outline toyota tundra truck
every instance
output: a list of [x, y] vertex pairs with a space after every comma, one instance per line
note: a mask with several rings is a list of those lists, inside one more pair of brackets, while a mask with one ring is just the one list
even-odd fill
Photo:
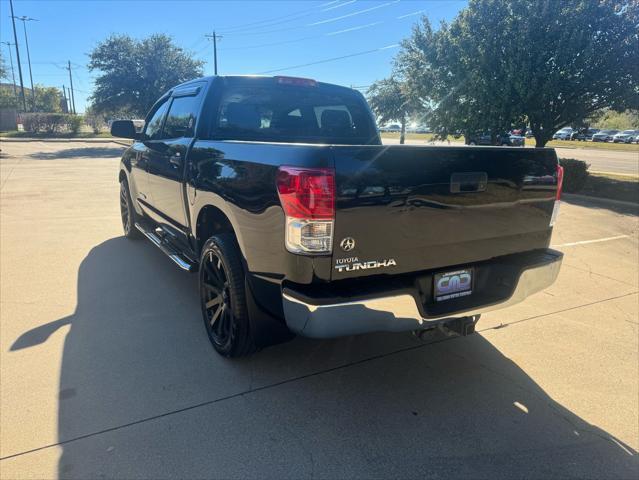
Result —
[[375, 332], [429, 331], [436, 328], [464, 334], [472, 333], [480, 314], [519, 302], [555, 282], [563, 254], [548, 248], [561, 197], [562, 172], [553, 149], [382, 145], [375, 120], [362, 94], [349, 88], [294, 77], [218, 76], [189, 81], [170, 90], [153, 105], [140, 132], [130, 120], [113, 121], [111, 134], [134, 140], [122, 157], [119, 173], [121, 215], [125, 236], [131, 239], [146, 237], [183, 270], [198, 273], [201, 309], [206, 333], [218, 354], [236, 358], [297, 335], [326, 338]]

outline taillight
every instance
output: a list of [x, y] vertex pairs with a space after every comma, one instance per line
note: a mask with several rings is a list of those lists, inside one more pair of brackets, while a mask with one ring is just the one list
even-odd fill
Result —
[[335, 175], [333, 169], [325, 168], [303, 168], [282, 166], [277, 173], [277, 188], [280, 201], [286, 217], [286, 227], [285, 236], [286, 248], [293, 253], [330, 253], [332, 249], [334, 215], [335, 211]]
[[558, 163], [556, 173], [557, 185], [556, 196], [551, 217], [550, 224], [551, 228], [555, 223], [559, 212], [560, 206], [560, 200], [563, 186], [564, 168]]

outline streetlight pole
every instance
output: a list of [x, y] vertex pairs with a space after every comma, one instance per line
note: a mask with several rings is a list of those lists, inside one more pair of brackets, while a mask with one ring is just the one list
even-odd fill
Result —
[[2, 43], [8, 46], [10, 61], [10, 65], [12, 76], [12, 80], [14, 95], [16, 98], [16, 100], [18, 100], [18, 96], [16, 83], [15, 78], [15, 73], [12, 58], [11, 46], [14, 45], [10, 42], [7, 41]]
[[30, 54], [27, 35], [26, 26], [26, 21], [38, 21], [37, 19], [25, 16], [19, 17], [14, 17], [23, 22], [23, 26], [27, 55], [29, 70], [31, 88], [32, 98], [32, 111], [35, 111], [35, 93], [33, 81], [31, 64], [30, 59]]
[[24, 93], [24, 87], [21, 66], [19, 50], [16, 28], [15, 23], [15, 19], [13, 5], [13, 0], [9, 0], [10, 4], [11, 13], [13, 30], [14, 38], [14, 43], [16, 50], [16, 52], [18, 67], [21, 91], [21, 97], [23, 106], [23, 110], [26, 112], [27, 108], [26, 107], [26, 101]]

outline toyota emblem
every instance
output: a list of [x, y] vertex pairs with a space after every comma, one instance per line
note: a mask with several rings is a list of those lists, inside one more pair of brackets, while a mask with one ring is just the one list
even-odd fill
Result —
[[346, 237], [340, 242], [340, 246], [343, 250], [348, 252], [353, 250], [355, 246], [355, 240], [351, 237]]

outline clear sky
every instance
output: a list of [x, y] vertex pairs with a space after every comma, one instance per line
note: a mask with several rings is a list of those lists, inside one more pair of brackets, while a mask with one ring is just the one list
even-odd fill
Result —
[[[406, 0], [270, 1], [264, 0], [242, 1], [142, 1], [98, 1], [14, 0], [14, 15], [32, 17], [38, 20], [26, 23], [32, 63], [34, 84], [60, 87], [70, 85], [65, 63], [71, 60], [76, 92], [76, 108], [80, 113], [84, 110], [96, 73], [87, 71], [88, 54], [94, 46], [111, 34], [128, 34], [139, 39], [154, 33], [167, 33], [180, 46], [206, 61], [205, 75], [213, 74], [213, 45], [204, 35], [215, 30], [223, 36], [218, 45], [218, 74], [245, 74], [269, 72], [308, 77], [328, 82], [359, 87], [366, 86], [390, 73], [398, 42], [410, 34], [411, 26], [425, 13], [435, 25], [441, 20], [451, 20], [467, 2], [451, 0]], [[0, 0], [0, 40], [14, 42], [8, 0]], [[29, 80], [22, 22], [16, 21], [25, 85], [29, 87]], [[285, 68], [370, 51], [376, 51], [343, 59], [289, 69]], [[3, 57], [9, 61], [7, 46], [2, 44]]]

